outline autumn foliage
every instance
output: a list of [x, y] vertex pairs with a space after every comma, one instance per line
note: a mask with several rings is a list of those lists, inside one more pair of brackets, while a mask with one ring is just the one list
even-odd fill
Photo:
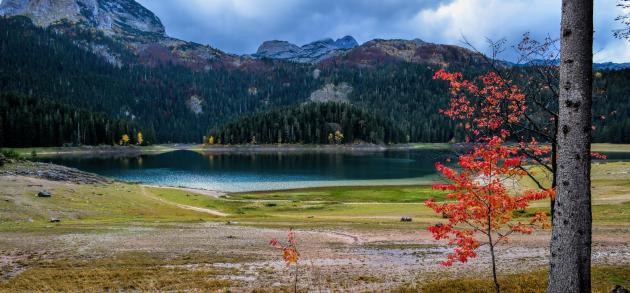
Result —
[[297, 241], [293, 229], [290, 229], [287, 234], [287, 242], [284, 244], [274, 238], [270, 241], [269, 245], [281, 251], [282, 253], [282, 257], [288, 267], [289, 266], [294, 265], [294, 292], [297, 292], [298, 276], [298, 261], [300, 257], [299, 252], [297, 248]]
[[436, 240], [447, 240], [448, 244], [455, 247], [442, 264], [449, 267], [456, 262], [464, 263], [477, 256], [477, 249], [484, 245], [489, 247], [492, 259], [492, 268], [497, 292], [501, 291], [496, 276], [495, 246], [508, 240], [512, 233], [531, 234], [536, 227], [549, 228], [547, 213], [539, 212], [529, 219], [516, 221], [513, 217], [515, 211], [527, 209], [532, 201], [553, 197], [555, 191], [551, 188], [539, 188], [535, 190], [522, 190], [522, 188], [511, 188], [507, 183], [524, 176], [532, 176], [527, 166], [534, 162], [543, 165], [551, 160], [549, 146], [539, 144], [535, 136], [526, 136], [515, 133], [516, 129], [531, 127], [526, 114], [527, 108], [526, 97], [517, 86], [493, 72], [481, 76], [475, 81], [464, 80], [461, 73], [450, 73], [440, 69], [433, 78], [449, 82], [451, 98], [449, 108], [440, 111], [466, 130], [467, 135], [466, 142], [469, 149], [458, 157], [457, 167], [450, 167], [437, 162], [436, 168], [445, 178], [447, 183], [433, 185], [434, 189], [448, 192], [448, 201], [441, 204], [429, 199], [425, 204], [436, 212], [447, 218], [448, 222], [435, 225], [428, 228]]
[[[462, 262], [467, 262], [469, 258], [477, 256], [475, 250], [484, 244], [495, 246], [501, 242], [507, 241], [510, 234], [515, 233], [530, 234], [535, 226], [548, 227], [547, 213], [539, 212], [526, 222], [514, 221], [513, 217], [514, 211], [526, 209], [532, 201], [548, 198], [553, 192], [549, 190], [536, 191], [532, 190], [518, 195], [512, 195], [504, 182], [515, 176], [524, 176], [523, 171], [518, 168], [523, 162], [523, 156], [518, 154], [517, 148], [505, 146], [501, 137], [491, 137], [485, 144], [476, 145], [469, 153], [460, 156], [457, 170], [438, 163], [436, 167], [450, 183], [443, 184], [434, 184], [433, 189], [450, 192], [446, 197], [452, 201], [440, 204], [431, 199], [425, 203], [437, 213], [445, 216], [449, 222], [429, 227], [436, 240], [447, 240], [450, 245], [457, 246], [454, 250], [442, 264], [448, 267], [457, 261]], [[482, 234], [481, 241], [477, 234]]]
[[287, 241], [285, 245], [276, 239], [272, 239], [269, 244], [269, 245], [282, 251], [282, 255], [283, 259], [288, 267], [292, 264], [297, 264], [299, 259], [299, 252], [297, 248], [297, 242], [294, 231], [290, 229], [287, 234]]

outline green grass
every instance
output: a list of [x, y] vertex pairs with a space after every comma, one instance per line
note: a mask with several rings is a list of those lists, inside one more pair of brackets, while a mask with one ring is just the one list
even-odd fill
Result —
[[445, 194], [444, 192], [434, 190], [429, 186], [353, 186], [349, 187], [333, 187], [311, 188], [294, 190], [261, 192], [251, 192], [230, 194], [230, 199], [249, 200], [277, 200], [300, 201], [320, 201], [353, 202], [396, 203], [416, 203], [423, 202], [432, 198], [443, 199]]
[[602, 143], [598, 143], [596, 144], [592, 144], [592, 150], [596, 152], [630, 152], [630, 144], [618, 144]]
[[[327, 227], [340, 225], [355, 224], [366, 226], [382, 225], [384, 222], [398, 226], [412, 226], [408, 224], [401, 224], [399, 219], [403, 216], [413, 217], [416, 222], [413, 226], [417, 227], [418, 222], [428, 223], [434, 221], [434, 213], [423, 204], [424, 199], [421, 192], [430, 190], [430, 187], [377, 187], [375, 192], [370, 192], [370, 188], [359, 188], [359, 192], [354, 191], [351, 186], [341, 188], [324, 188], [310, 189], [304, 192], [295, 190], [282, 192], [276, 191], [271, 193], [277, 196], [273, 201], [261, 201], [257, 199], [268, 197], [263, 193], [258, 193], [256, 198], [244, 199], [242, 195], [232, 196], [227, 199], [219, 199], [204, 195], [200, 195], [190, 192], [172, 189], [150, 188], [151, 193], [166, 200], [181, 204], [217, 210], [231, 215], [224, 220], [231, 220], [261, 226], [285, 226], [287, 222], [295, 226], [323, 226]], [[397, 200], [392, 196], [400, 193], [405, 189], [404, 193], [407, 198], [400, 200], [410, 202], [389, 202]], [[320, 196], [309, 201], [309, 194], [316, 194]], [[350, 194], [350, 198], [343, 198], [342, 194]], [[414, 194], [418, 198], [414, 201], [410, 201]], [[343, 201], [337, 201], [325, 200], [336, 198]], [[373, 202], [379, 199], [386, 202]], [[365, 194], [365, 200], [359, 195]]]
[[[34, 151], [38, 156], [46, 157], [55, 156], [61, 154], [88, 154], [97, 151], [110, 151], [115, 152], [121, 150], [125, 150], [123, 147], [103, 145], [105, 146], [90, 146], [68, 147], [42, 147], [20, 148], [7, 148], [7, 150], [13, 151], [22, 157], [31, 157]], [[143, 153], [162, 153], [177, 150], [166, 145], [151, 145], [149, 146], [133, 146], [133, 150]]]
[[[179, 208], [173, 204], [161, 201], [149, 192], [143, 193], [140, 186], [131, 184], [119, 183], [96, 185], [77, 185], [54, 182], [46, 182], [44, 186], [39, 185], [40, 181], [35, 182], [18, 180], [14, 181], [4, 179], [1, 183], [3, 187], [0, 193], [0, 223], [0, 230], [19, 230], [51, 227], [63, 227], [73, 225], [85, 225], [139, 223], [151, 223], [156, 221], [187, 222], [206, 220], [213, 220], [214, 216], [204, 213]], [[43, 189], [50, 190], [53, 194], [52, 198], [37, 198], [37, 193]], [[52, 217], [61, 219], [61, 223], [57, 224], [48, 223]]]
[[[0, 196], [0, 230], [17, 230], [40, 229], [52, 226], [60, 229], [72, 226], [81, 227], [97, 226], [102, 224], [121, 225], [132, 223], [143, 225], [157, 221], [164, 223], [210, 221], [225, 221], [238, 222], [245, 225], [280, 227], [292, 226], [311, 227], [335, 227], [352, 225], [361, 228], [385, 227], [399, 229], [418, 228], [444, 220], [422, 204], [429, 198], [444, 199], [444, 193], [432, 190], [429, 186], [326, 187], [295, 190], [239, 193], [217, 198], [189, 191], [169, 188], [156, 188], [124, 183], [96, 185], [76, 185], [44, 181], [46, 186], [33, 185], [27, 180], [14, 182], [5, 179]], [[630, 167], [630, 163], [619, 163], [597, 164], [593, 166], [594, 205], [593, 210], [595, 225], [623, 225], [630, 222]], [[210, 209], [229, 214], [226, 218], [180, 208], [177, 204]], [[528, 217], [535, 211], [548, 211], [547, 201], [534, 202], [534, 209], [515, 213], [515, 217]], [[53, 191], [54, 197], [47, 199], [41, 199], [34, 196], [42, 189]], [[51, 217], [61, 217], [62, 224], [49, 224]], [[399, 223], [402, 216], [413, 218], [413, 223]]]

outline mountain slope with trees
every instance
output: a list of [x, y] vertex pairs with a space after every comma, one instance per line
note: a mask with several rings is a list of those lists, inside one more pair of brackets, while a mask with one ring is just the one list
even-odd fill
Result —
[[259, 113], [243, 117], [212, 130], [209, 137], [209, 143], [228, 144], [240, 144], [255, 143], [270, 144], [276, 143], [335, 144], [365, 142], [378, 144], [407, 142], [408, 140], [402, 129], [389, 119], [380, 117], [368, 111], [345, 103], [327, 102], [325, 103], [308, 103], [291, 107], [287, 107], [263, 113]]

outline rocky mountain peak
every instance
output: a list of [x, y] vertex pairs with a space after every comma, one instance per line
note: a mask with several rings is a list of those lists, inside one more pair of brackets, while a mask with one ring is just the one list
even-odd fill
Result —
[[262, 58], [278, 59], [304, 63], [315, 63], [337, 55], [341, 52], [357, 47], [358, 45], [357, 41], [352, 36], [345, 36], [345, 37], [335, 40], [331, 38], [327, 38], [312, 42], [300, 47], [287, 41], [267, 41], [262, 44], [254, 56]]
[[339, 39], [335, 41], [335, 45], [337, 48], [344, 49], [351, 49], [356, 47], [359, 46], [359, 45], [355, 38], [351, 36], [343, 36], [345, 37]]
[[65, 20], [74, 23], [101, 30], [107, 35], [114, 36], [136, 36], [146, 34], [165, 36], [165, 29], [159, 18], [150, 11], [133, 0], [3, 0], [0, 4], [0, 15], [11, 16], [22, 15], [30, 18], [36, 25], [46, 27]]

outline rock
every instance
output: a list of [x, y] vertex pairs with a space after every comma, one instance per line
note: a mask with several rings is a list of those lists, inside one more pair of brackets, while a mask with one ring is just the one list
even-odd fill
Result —
[[353, 92], [353, 88], [349, 83], [342, 82], [341, 84], [335, 85], [331, 83], [327, 84], [322, 88], [311, 93], [309, 99], [314, 102], [321, 103], [329, 102], [348, 103], [349, 101], [348, 96]]
[[125, 0], [81, 0], [59, 1], [24, 0], [5, 0], [0, 3], [0, 14], [6, 16], [23, 15], [32, 19], [35, 24], [45, 27], [63, 20], [73, 23], [81, 23], [91, 28], [98, 29], [111, 36], [123, 36], [143, 34], [150, 34], [160, 36], [165, 36], [165, 28], [158, 17], [150, 11], [135, 1]]
[[620, 285], [616, 285], [612, 291], [609, 293], [630, 293], [627, 289]]
[[58, 223], [62, 221], [58, 218], [51, 218], [50, 221], [52, 223]]
[[341, 49], [351, 49], [360, 45], [358, 43], [352, 36], [346, 36], [342, 38], [335, 41], [334, 45], [338, 48]]
[[256, 55], [260, 57], [275, 59], [291, 59], [295, 58], [303, 53], [302, 49], [296, 45], [290, 43], [286, 41], [272, 40], [274, 41], [265, 41], [258, 49]]
[[402, 217], [400, 221], [403, 222], [412, 222], [412, 218], [410, 217]]
[[44, 191], [46, 190], [42, 191], [41, 190], [38, 194], [38, 198], [39, 197], [45, 198], [52, 197], [52, 193], [48, 191]]
[[346, 36], [335, 41], [334, 39], [328, 38], [312, 42], [300, 47], [294, 44], [284, 41], [275, 40], [273, 41], [267, 41], [262, 44], [254, 55], [254, 57], [287, 60], [302, 63], [316, 63], [337, 55], [342, 52], [357, 47], [358, 44], [354, 38], [350, 36]]

